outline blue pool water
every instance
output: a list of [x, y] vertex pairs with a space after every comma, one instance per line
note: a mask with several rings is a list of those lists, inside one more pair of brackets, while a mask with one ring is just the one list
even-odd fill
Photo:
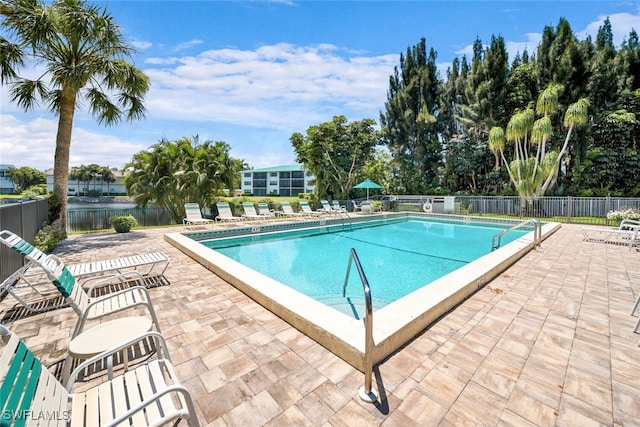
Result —
[[[356, 250], [370, 285], [375, 310], [382, 307], [455, 270], [490, 252], [493, 236], [505, 229], [497, 226], [479, 225], [466, 225], [416, 219], [404, 219], [397, 221], [386, 222], [381, 225], [332, 231], [325, 227], [312, 231], [297, 231], [205, 241], [201, 243], [253, 269], [311, 297], [350, 315], [360, 316], [363, 297], [362, 285], [358, 277], [356, 268], [352, 265], [346, 298], [341, 297], [351, 248]], [[503, 245], [523, 235], [528, 231], [515, 230], [502, 237]]]

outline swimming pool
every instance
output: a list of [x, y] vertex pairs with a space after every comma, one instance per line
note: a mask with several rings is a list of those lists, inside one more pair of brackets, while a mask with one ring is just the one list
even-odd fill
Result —
[[[319, 227], [304, 231], [288, 231], [202, 241], [203, 244], [244, 265], [350, 316], [361, 319], [364, 315], [363, 292], [358, 278], [351, 275], [344, 297], [343, 290], [351, 248], [356, 250], [371, 287], [374, 310], [378, 310], [425, 285], [467, 264], [491, 251], [492, 237], [506, 228], [492, 224], [462, 224], [458, 222], [430, 221], [424, 218], [405, 218], [361, 224], [357, 227]], [[526, 230], [515, 230], [505, 235], [503, 243], [508, 243], [526, 234]]]
[[[248, 224], [244, 227], [229, 227], [214, 231], [171, 233], [164, 235], [167, 241], [266, 308], [359, 370], [364, 371], [365, 335], [364, 321], [340, 312], [328, 306], [204, 245], [199, 241], [244, 235], [248, 238], [262, 239], [258, 235], [289, 229], [311, 231], [314, 227], [342, 229], [348, 226], [357, 227], [361, 224], [395, 221], [399, 218], [427, 218], [431, 220], [481, 225], [499, 224], [508, 227], [519, 223], [512, 221], [449, 215], [405, 213], [385, 213], [377, 215], [364, 215], [353, 218], [346, 222], [340, 219], [319, 219], [303, 222], [270, 222], [263, 225]], [[373, 363], [377, 364], [507, 268], [534, 247], [534, 232], [529, 232], [509, 243], [443, 276], [374, 312], [373, 319], [373, 338], [375, 345], [372, 352]], [[560, 223], [544, 223], [540, 234], [543, 240], [559, 228]], [[349, 287], [363, 291], [359, 281], [350, 280]], [[332, 264], [324, 270], [333, 268]]]

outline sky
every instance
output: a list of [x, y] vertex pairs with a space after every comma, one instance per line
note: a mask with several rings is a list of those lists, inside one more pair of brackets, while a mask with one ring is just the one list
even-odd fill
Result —
[[[329, 121], [336, 115], [344, 115], [350, 121], [372, 118], [378, 122], [386, 100], [389, 80], [402, 53], [425, 37], [427, 48], [436, 50], [440, 76], [445, 79], [447, 70], [454, 58], [471, 57], [473, 44], [477, 37], [487, 46], [494, 35], [505, 38], [510, 63], [518, 51], [535, 52], [545, 26], [555, 27], [563, 16], [580, 40], [595, 36], [603, 21], [609, 17], [617, 47], [634, 29], [640, 33], [640, 1], [349, 1], [271, 0], [235, 1], [179, 0], [169, 1], [111, 0], [93, 2], [105, 7], [122, 29], [125, 39], [137, 52], [129, 60], [149, 77], [151, 85], [145, 100], [147, 114], [144, 120], [107, 127], [98, 124], [82, 105], [76, 110], [71, 146], [70, 167], [95, 163], [102, 166], [122, 168], [136, 152], [147, 150], [162, 139], [174, 140], [197, 135], [200, 141], [226, 141], [230, 146], [230, 157], [243, 160], [252, 168], [295, 164], [296, 156], [289, 139], [294, 132], [306, 134], [307, 127]], [[7, 86], [0, 88], [0, 163], [46, 170], [53, 167], [57, 119], [43, 105], [27, 113], [11, 102]], [[24, 69], [24, 74], [34, 77], [38, 70]]]

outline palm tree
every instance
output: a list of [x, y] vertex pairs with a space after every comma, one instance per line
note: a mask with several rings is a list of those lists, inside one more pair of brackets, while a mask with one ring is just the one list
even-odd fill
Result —
[[106, 194], [108, 197], [110, 194], [110, 184], [116, 181], [116, 178], [113, 170], [107, 166], [105, 167], [101, 167], [101, 172], [100, 170], [101, 178], [102, 182], [106, 183], [107, 187]]
[[[562, 147], [553, 166], [553, 175], [557, 174], [559, 165], [566, 150], [573, 130], [585, 126], [588, 122], [589, 117], [588, 112], [590, 104], [589, 100], [586, 98], [582, 98], [570, 105], [566, 110], [563, 123], [564, 127], [567, 128], [567, 133]], [[556, 176], [548, 176], [541, 189], [543, 195], [555, 177]]]
[[[559, 86], [551, 85], [540, 94], [536, 106], [536, 113], [543, 116], [534, 122], [535, 116], [531, 108], [521, 111], [516, 111], [508, 123], [506, 133], [499, 127], [492, 128], [489, 133], [489, 148], [496, 157], [500, 154], [518, 194], [529, 203], [535, 198], [543, 196], [556, 179], [562, 159], [567, 149], [573, 130], [587, 124], [589, 103], [588, 99], [582, 98], [567, 108], [564, 119], [564, 127], [568, 129], [565, 140], [559, 152], [554, 150], [546, 152], [546, 143], [551, 138], [552, 128], [550, 116], [557, 111]], [[514, 158], [509, 164], [503, 153], [505, 141], [514, 142]], [[537, 145], [535, 156], [528, 154], [528, 139], [532, 143]]]
[[75, 181], [76, 181], [76, 186], [75, 195], [78, 196], [80, 195], [80, 182], [83, 178], [83, 174], [84, 172], [82, 168], [83, 167], [72, 167], [70, 171], [69, 178], [70, 180]]
[[[39, 0], [0, 0], [0, 24], [13, 41], [0, 36], [0, 84], [9, 84], [12, 100], [27, 111], [33, 109], [41, 99], [52, 112], [58, 115], [58, 127], [54, 160], [54, 193], [61, 200], [60, 227], [65, 231], [70, 148], [74, 114], [79, 101], [84, 101], [91, 113], [100, 124], [114, 125], [124, 118], [130, 121], [143, 118], [146, 111], [142, 101], [149, 88], [149, 80], [144, 73], [125, 60], [134, 51], [124, 41], [121, 31], [107, 12], [82, 0], [56, 0], [49, 4]], [[19, 71], [24, 65], [44, 64], [45, 72], [35, 80], [19, 76]]]
[[192, 138], [184, 137], [176, 141], [169, 141], [165, 137], [145, 151], [137, 152], [125, 167], [129, 172], [124, 179], [128, 194], [134, 197], [137, 205], [144, 207], [153, 202], [167, 209], [176, 222], [180, 223], [184, 214], [184, 203], [196, 202], [202, 207], [209, 206], [225, 186], [232, 186], [240, 172], [243, 161], [229, 157], [230, 146], [225, 142], [206, 141], [201, 144], [197, 135]]

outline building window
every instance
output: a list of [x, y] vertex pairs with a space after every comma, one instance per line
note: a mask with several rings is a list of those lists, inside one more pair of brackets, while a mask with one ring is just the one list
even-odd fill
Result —
[[304, 177], [304, 172], [302, 171], [295, 171], [293, 172], [292, 173], [292, 178], [303, 179]]
[[272, 186], [276, 186], [278, 185], [278, 181], [269, 181], [269, 185]]
[[245, 172], [244, 175], [245, 178], [251, 178], [252, 173], [250, 172]]
[[276, 172], [271, 172], [270, 175], [272, 177], [277, 177], [278, 175], [278, 173]]
[[250, 181], [244, 181], [244, 184], [243, 185], [247, 186], [251, 186], [252, 182]]

